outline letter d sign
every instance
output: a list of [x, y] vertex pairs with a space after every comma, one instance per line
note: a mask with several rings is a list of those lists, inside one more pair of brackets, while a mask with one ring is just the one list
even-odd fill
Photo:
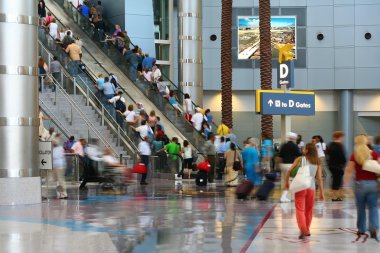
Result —
[[279, 65], [280, 71], [280, 79], [284, 79], [288, 76], [289, 72], [289, 69], [287, 65], [285, 64], [281, 64]]
[[286, 61], [279, 64], [277, 70], [278, 88], [282, 88], [282, 86], [286, 86], [288, 88], [294, 88], [294, 61], [292, 60], [290, 61]]

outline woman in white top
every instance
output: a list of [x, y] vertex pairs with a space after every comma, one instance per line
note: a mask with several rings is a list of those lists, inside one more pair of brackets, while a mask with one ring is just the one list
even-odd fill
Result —
[[184, 172], [184, 169], [188, 169], [189, 173], [189, 178], [190, 176], [190, 170], [192, 169], [193, 159], [192, 155], [193, 151], [192, 147], [191, 146], [187, 140], [186, 139], [183, 143], [183, 147], [182, 150], [184, 161], [181, 172], [180, 171], [179, 176], [183, 176]]
[[185, 115], [186, 114], [192, 114], [193, 112], [193, 106], [191, 98], [190, 100], [190, 96], [187, 92], [184, 96], [184, 100], [183, 105]]
[[51, 22], [48, 26], [50, 37], [51, 35], [54, 40], [58, 38], [59, 37], [58, 32], [58, 25], [56, 23], [54, 17]]

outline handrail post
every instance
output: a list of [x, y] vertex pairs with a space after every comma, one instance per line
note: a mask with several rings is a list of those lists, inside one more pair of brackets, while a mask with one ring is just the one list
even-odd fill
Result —
[[120, 127], [118, 124], [117, 131], [118, 136], [117, 141], [117, 146], [121, 146], [120, 137]]
[[[55, 95], [54, 105], [58, 104], [57, 103], [57, 91], [58, 87], [55, 87], [54, 91]], [[53, 84], [56, 86], [54, 83]]]
[[44, 87], [44, 76], [42, 75], [39, 76], [41, 83], [41, 93], [43, 93]]
[[79, 161], [79, 157], [76, 153], [75, 156], [75, 164], [76, 172], [75, 170], [76, 174], [76, 179], [78, 183], [80, 180], [80, 174]]
[[77, 78], [73, 77], [73, 87], [74, 89], [73, 94], [76, 95], [76, 79]]
[[71, 113], [70, 112], [71, 116], [70, 114], [71, 119], [70, 122], [72, 126], [73, 124], [73, 107], [72, 104], [70, 107]]
[[89, 89], [87, 85], [86, 86], [86, 98], [87, 96], [86, 103], [88, 107], [89, 105]]
[[105, 110], [104, 112], [104, 106], [102, 106], [101, 114], [101, 118], [102, 126], [104, 126], [104, 114]]

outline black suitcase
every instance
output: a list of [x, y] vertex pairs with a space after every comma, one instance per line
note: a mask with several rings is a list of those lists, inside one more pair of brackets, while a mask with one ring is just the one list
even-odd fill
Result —
[[269, 179], [265, 180], [263, 184], [259, 187], [258, 192], [256, 194], [257, 199], [260, 200], [266, 200], [270, 197], [269, 196], [273, 190], [275, 186], [274, 182], [271, 180], [267, 180]]
[[246, 199], [249, 195], [253, 189], [254, 187], [254, 186], [249, 180], [245, 180], [236, 188], [236, 192], [235, 192], [238, 199]]
[[197, 186], [207, 186], [208, 175], [207, 172], [201, 170], [196, 174], [196, 178], [195, 181]]

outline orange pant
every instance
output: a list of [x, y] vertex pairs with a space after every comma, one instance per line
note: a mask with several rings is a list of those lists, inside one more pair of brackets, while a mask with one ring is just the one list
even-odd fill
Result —
[[300, 230], [302, 234], [306, 235], [310, 234], [310, 227], [312, 219], [315, 196], [315, 190], [313, 189], [308, 189], [295, 193], [295, 201], [296, 213], [297, 223]]

